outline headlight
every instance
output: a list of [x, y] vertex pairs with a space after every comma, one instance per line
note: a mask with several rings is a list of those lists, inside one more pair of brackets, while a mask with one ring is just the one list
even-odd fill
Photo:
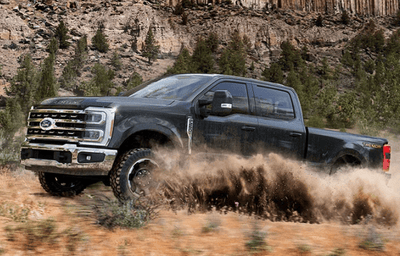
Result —
[[85, 128], [82, 134], [82, 140], [79, 144], [88, 145], [107, 145], [111, 138], [115, 113], [115, 109], [102, 109], [90, 107], [85, 110], [86, 113], [85, 118]]
[[94, 124], [99, 124], [105, 122], [106, 118], [106, 117], [105, 113], [101, 112], [97, 112], [92, 113], [88, 113], [86, 116], [85, 120], [87, 123]]

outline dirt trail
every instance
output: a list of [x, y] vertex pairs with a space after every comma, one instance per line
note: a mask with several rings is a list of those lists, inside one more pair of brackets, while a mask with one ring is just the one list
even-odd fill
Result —
[[[111, 231], [98, 225], [92, 213], [92, 207], [98, 198], [105, 196], [113, 198], [111, 189], [100, 184], [91, 185], [81, 196], [73, 198], [59, 198], [48, 196], [40, 186], [34, 174], [23, 170], [12, 172], [0, 170], [0, 255], [24, 255], [28, 254], [65, 255], [252, 255], [245, 243], [252, 241], [251, 234], [256, 234], [253, 227], [257, 227], [266, 244], [258, 255], [400, 255], [400, 171], [398, 144], [391, 143], [393, 152], [391, 170], [392, 178], [387, 185], [383, 176], [370, 170], [360, 169], [331, 177], [313, 172], [307, 165], [288, 160], [272, 153], [267, 160], [260, 155], [250, 159], [231, 157], [217, 160], [213, 162], [195, 160], [181, 169], [175, 169], [166, 176], [162, 176], [167, 185], [162, 187], [163, 196], [169, 200], [169, 205], [161, 209], [157, 217], [144, 228], [136, 230], [115, 229]], [[21, 234], [12, 242], [6, 229], [23, 226], [32, 221], [40, 221], [53, 218], [57, 236], [54, 241], [27, 241]], [[384, 251], [380, 252], [362, 249], [359, 245], [369, 235], [384, 243]], [[26, 246], [30, 243], [35, 243], [34, 249]]]

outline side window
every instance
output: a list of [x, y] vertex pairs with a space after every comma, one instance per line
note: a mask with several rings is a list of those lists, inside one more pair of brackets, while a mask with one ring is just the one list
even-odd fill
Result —
[[233, 99], [232, 100], [233, 105], [232, 108], [232, 114], [236, 113], [247, 114], [249, 110], [248, 99], [247, 93], [246, 84], [231, 82], [221, 82], [212, 88], [212, 89], [205, 93], [205, 98], [211, 100], [213, 97], [215, 91], [220, 90], [228, 90], [231, 94]]
[[290, 94], [286, 92], [269, 88], [259, 86], [255, 86], [255, 94], [257, 111], [257, 115], [265, 117], [287, 119], [294, 119], [295, 116], [291, 99]]

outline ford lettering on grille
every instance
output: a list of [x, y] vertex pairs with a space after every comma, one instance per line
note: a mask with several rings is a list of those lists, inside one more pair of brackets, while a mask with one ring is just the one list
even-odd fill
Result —
[[40, 126], [42, 130], [48, 130], [52, 129], [55, 123], [53, 119], [49, 118], [47, 118], [43, 119], [40, 123]]

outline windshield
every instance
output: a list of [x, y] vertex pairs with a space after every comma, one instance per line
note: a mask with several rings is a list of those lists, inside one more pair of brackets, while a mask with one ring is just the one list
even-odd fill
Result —
[[172, 76], [153, 81], [150, 83], [146, 83], [141, 85], [125, 94], [127, 96], [134, 98], [145, 98], [162, 99], [185, 100], [195, 92], [200, 86], [205, 84], [213, 78], [212, 76], [192, 75], [181, 75], [177, 76]]

